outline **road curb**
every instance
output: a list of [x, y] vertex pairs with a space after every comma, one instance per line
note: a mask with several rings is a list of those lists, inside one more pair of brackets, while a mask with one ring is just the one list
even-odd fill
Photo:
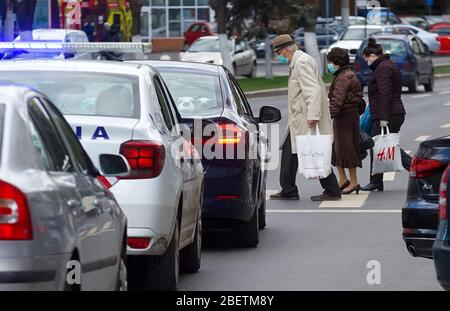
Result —
[[[288, 91], [288, 88], [279, 88], [277, 89], [271, 89], [267, 90], [257, 91], [246, 92], [245, 94], [247, 98], [252, 98], [271, 97], [278, 96], [287, 95]], [[435, 74], [435, 79], [446, 79], [450, 78], [450, 74]], [[326, 84], [326, 88], [328, 89], [329, 88], [331, 84]]]

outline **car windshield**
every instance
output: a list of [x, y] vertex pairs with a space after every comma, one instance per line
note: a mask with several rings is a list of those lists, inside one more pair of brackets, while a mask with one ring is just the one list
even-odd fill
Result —
[[70, 115], [104, 116], [113, 117], [138, 118], [140, 111], [140, 106], [138, 86], [138, 78], [133, 76], [85, 72], [67, 71], [2, 71], [0, 80], [12, 83], [24, 85], [37, 90], [47, 95], [63, 114]]
[[207, 75], [194, 73], [166, 72], [161, 72], [162, 76], [175, 102], [177, 109], [182, 117], [193, 116], [204, 116], [218, 114], [222, 112], [223, 108], [219, 78], [213, 75]]
[[381, 29], [366, 28], [362, 28], [352, 29], [348, 28], [344, 33], [341, 40], [363, 40], [369, 36], [373, 34], [381, 31]]
[[[220, 52], [219, 41], [218, 37], [217, 39], [201, 39], [193, 43], [191, 47], [189, 48], [188, 52]], [[231, 52], [232, 50], [232, 44], [230, 40], [229, 42], [229, 48]]]
[[[384, 53], [397, 56], [402, 56], [406, 55], [407, 50], [406, 48], [406, 44], [405, 42], [401, 40], [391, 39], [376, 39], [377, 43], [381, 45]], [[362, 51], [366, 46], [367, 48], [367, 41], [362, 48]]]

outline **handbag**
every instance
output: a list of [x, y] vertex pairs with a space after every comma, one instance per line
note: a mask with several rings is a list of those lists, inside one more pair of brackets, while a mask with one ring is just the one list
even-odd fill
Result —
[[359, 134], [360, 148], [361, 158], [362, 160], [366, 158], [368, 154], [367, 150], [371, 149], [374, 147], [375, 143], [372, 137], [365, 132], [360, 129]]
[[400, 141], [400, 133], [390, 133], [388, 127], [381, 127], [381, 134], [376, 136], [373, 138], [375, 145], [373, 149], [374, 153], [372, 175], [389, 172], [399, 172], [404, 170], [401, 157], [401, 150], [399, 145]]
[[367, 107], [366, 108], [363, 114], [361, 115], [360, 120], [360, 129], [369, 135], [371, 134], [372, 126], [372, 117], [371, 113], [370, 104], [365, 106]]
[[300, 135], [296, 136], [297, 154], [299, 164], [298, 167], [298, 172], [303, 175], [307, 179], [320, 179], [328, 177], [331, 173], [331, 167], [332, 147], [333, 135], [321, 135], [320, 133], [318, 124], [316, 124], [316, 135], [311, 135], [311, 129], [308, 129], [307, 135]]

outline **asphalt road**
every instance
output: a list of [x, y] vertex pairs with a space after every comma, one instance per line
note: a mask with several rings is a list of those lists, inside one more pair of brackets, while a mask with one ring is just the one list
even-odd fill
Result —
[[[268, 201], [268, 227], [260, 233], [260, 244], [256, 249], [243, 249], [221, 246], [204, 250], [201, 270], [196, 274], [181, 275], [180, 290], [259, 290], [375, 290], [441, 290], [436, 278], [432, 260], [411, 257], [406, 250], [401, 234], [401, 208], [405, 198], [408, 176], [405, 171], [389, 177], [385, 184], [385, 192], [347, 196], [336, 206], [329, 207], [310, 201], [309, 197], [322, 191], [318, 181], [307, 181], [298, 175], [297, 182], [302, 200], [293, 202]], [[438, 80], [436, 84], [436, 91], [432, 94], [421, 92], [413, 95], [405, 93], [403, 98], [407, 109], [407, 118], [402, 130], [402, 145], [404, 149], [415, 153], [421, 140], [450, 134], [450, 80]], [[253, 99], [252, 105], [255, 115], [262, 105], [271, 105], [281, 109], [283, 117], [279, 135], [283, 136], [287, 115], [287, 96], [276, 97]], [[367, 268], [368, 261], [376, 260], [380, 265], [380, 284], [368, 285], [367, 276], [371, 270]], [[278, 168], [268, 173], [267, 188], [269, 194], [279, 189]], [[358, 173], [361, 184], [366, 184], [369, 178], [367, 158]]]

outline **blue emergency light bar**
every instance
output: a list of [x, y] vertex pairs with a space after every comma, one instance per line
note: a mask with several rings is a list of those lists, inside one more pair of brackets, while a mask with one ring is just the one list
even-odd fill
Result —
[[137, 52], [150, 53], [152, 49], [152, 44], [150, 43], [113, 42], [89, 43], [74, 43], [50, 42], [39, 42], [41, 41], [23, 42], [18, 41], [16, 42], [0, 42], [0, 53], [4, 53], [18, 51], [49, 53], [61, 52], [62, 53], [92, 53], [105, 51], [127, 53], [135, 53]]

